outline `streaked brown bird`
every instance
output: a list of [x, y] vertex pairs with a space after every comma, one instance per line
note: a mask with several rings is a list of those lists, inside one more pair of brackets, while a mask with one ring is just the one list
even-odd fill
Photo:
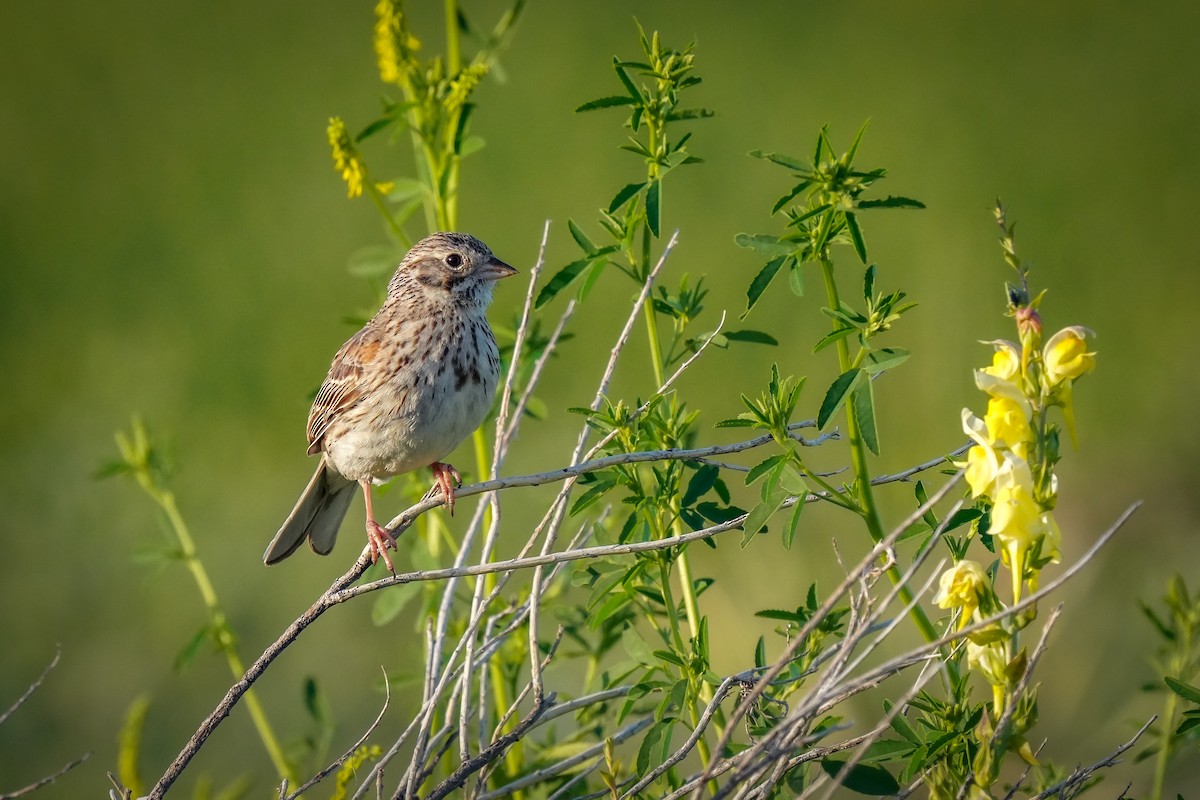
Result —
[[499, 352], [486, 318], [495, 282], [518, 271], [496, 258], [485, 244], [466, 234], [441, 232], [425, 238], [410, 248], [390, 281], [385, 302], [373, 318], [340, 348], [310, 410], [307, 429], [308, 455], [320, 455], [320, 463], [296, 505], [265, 551], [264, 560], [269, 566], [291, 555], [306, 538], [313, 552], [324, 555], [330, 552], [357, 485], [365, 493], [366, 531], [373, 562], [382, 556], [389, 570], [395, 571], [387, 550], [395, 548], [395, 539], [373, 516], [370, 487], [399, 474], [429, 465], [452, 514], [455, 489], [462, 478], [454, 467], [441, 461], [482, 422], [491, 404], [499, 374]]

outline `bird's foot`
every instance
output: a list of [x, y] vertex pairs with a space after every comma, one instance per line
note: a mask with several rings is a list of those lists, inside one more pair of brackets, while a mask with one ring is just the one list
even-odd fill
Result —
[[388, 530], [371, 519], [367, 519], [366, 530], [369, 545], [372, 564], [382, 557], [388, 571], [395, 575], [396, 571], [387, 550], [397, 550], [395, 539]]
[[462, 476], [452, 465], [441, 462], [434, 462], [431, 466], [437, 487], [441, 490], [449, 514], [453, 517], [455, 500], [455, 488], [462, 485]]

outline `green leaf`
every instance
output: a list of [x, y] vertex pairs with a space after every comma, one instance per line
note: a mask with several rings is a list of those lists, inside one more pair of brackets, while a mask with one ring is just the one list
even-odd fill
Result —
[[614, 213], [619, 209], [642, 189], [647, 182], [629, 183], [617, 193], [609, 204], [608, 211], [610, 214]]
[[631, 98], [636, 98], [640, 101], [642, 97], [640, 90], [629, 77], [625, 69], [626, 66], [631, 66], [635, 68], [649, 68], [638, 62], [622, 62], [614, 56], [613, 63], [615, 72], [627, 91]]
[[569, 264], [552, 277], [541, 290], [535, 302], [535, 308], [540, 309], [579, 277], [582, 272], [597, 260], [593, 258], [584, 258]]
[[798, 171], [807, 171], [810, 165], [796, 158], [782, 154], [776, 153], [765, 153], [760, 150], [753, 150], [748, 153], [751, 157], [768, 160], [772, 162], [790, 169]]
[[882, 739], [874, 742], [868, 747], [863, 756], [861, 763], [872, 763], [882, 761], [892, 761], [904, 758], [913, 750], [913, 744], [906, 741], [887, 739]]
[[787, 459], [787, 454], [783, 453], [778, 453], [765, 459], [750, 469], [745, 478], [746, 485], [749, 485], [757, 480], [763, 475]]
[[760, 635], [755, 648], [754, 661], [756, 668], [762, 668], [766, 666], [765, 640], [763, 636]]
[[862, 367], [868, 375], [873, 375], [889, 369], [893, 369], [908, 360], [911, 354], [909, 350], [902, 348], [888, 348], [872, 354], [874, 360], [867, 363]]
[[[900, 713], [896, 713], [891, 716], [889, 724], [896, 732], [913, 745], [921, 745], [921, 740], [909, 724], [906, 718]], [[890, 713], [894, 705], [890, 700], [884, 700], [884, 706], [885, 712]]]
[[844, 403], [848, 394], [853, 388], [863, 371], [859, 369], [852, 369], [838, 376], [827, 391], [818, 414], [818, 428], [824, 428], [828, 421]]
[[602, 97], [585, 103], [576, 108], [574, 112], [579, 113], [598, 109], [634, 105], [638, 102], [635, 98], [623, 95], [621, 96], [612, 96]]
[[814, 345], [813, 350], [814, 354], [837, 341], [855, 333], [857, 329], [853, 327], [846, 326], [837, 329], [826, 335]]
[[859, 763], [845, 771], [847, 762], [827, 758], [820, 761], [822, 769], [831, 777], [839, 781], [842, 786], [857, 793], [875, 796], [895, 795], [900, 791], [900, 786], [892, 775], [881, 767]]
[[655, 180], [650, 183], [646, 191], [646, 214], [647, 224], [654, 238], [660, 238], [660, 213], [661, 191], [661, 181]]
[[597, 501], [606, 493], [612, 489], [615, 484], [615, 479], [611, 477], [604, 477], [594, 483], [586, 492], [576, 499], [569, 512], [569, 516], [575, 516]]
[[1187, 684], [1170, 677], [1164, 677], [1164, 681], [1169, 688], [1176, 694], [1188, 701], [1200, 704], [1200, 689]]
[[723, 334], [728, 340], [761, 344], [772, 346], [778, 345], [778, 341], [772, 336], [764, 332], [746, 329], [747, 330], [728, 331]]
[[867, 252], [865, 242], [860, 228], [854, 213], [847, 211], [844, 216], [848, 232], [855, 250], [861, 262], [865, 264], [867, 261]]
[[874, 288], [876, 272], [876, 265], [871, 265], [864, 271], [864, 281], [863, 296], [869, 305], [871, 300], [874, 295]]
[[789, 268], [789, 288], [796, 297], [804, 297], [804, 288], [803, 271], [802, 267], [797, 261], [793, 260]]
[[675, 723], [675, 718], [664, 718], [653, 724], [643, 739], [636, 758], [637, 773], [643, 775], [647, 773], [654, 767], [666, 760], [670, 753], [671, 733]]
[[887, 198], [874, 200], [862, 200], [855, 204], [858, 209], [884, 208], [898, 208], [921, 209], [926, 208], [925, 204], [917, 200], [901, 196], [889, 196]]
[[591, 256], [597, 249], [580, 226], [577, 225], [572, 219], [568, 218], [568, 229], [574, 239], [587, 256]]
[[417, 581], [390, 587], [379, 593], [371, 609], [371, 622], [377, 626], [383, 626], [399, 615], [406, 605], [421, 593], [421, 584]]
[[173, 664], [173, 669], [178, 672], [189, 666], [196, 658], [203, 644], [212, 637], [213, 631], [211, 627], [206, 624], [199, 629], [178, 653]]
[[696, 505], [696, 510], [713, 523], [719, 524], [731, 521], [747, 513], [744, 510], [736, 506], [722, 506], [716, 503], [710, 502], [703, 502]]
[[738, 233], [735, 237], [735, 243], [741, 247], [754, 250], [769, 257], [790, 255], [796, 248], [795, 243], [783, 240], [776, 236], [769, 234], [756, 234]]
[[704, 464], [694, 474], [690, 480], [682, 500], [682, 506], [690, 506], [711, 489], [719, 477], [720, 469], [712, 464]]
[[779, 256], [768, 262], [756, 276], [747, 291], [747, 307], [742, 316], [745, 317], [757, 302], [783, 265], [790, 259], [785, 256]]
[[853, 392], [853, 405], [857, 418], [859, 430], [865, 444], [875, 455], [879, 454], [878, 432], [874, 408], [873, 383], [863, 371], [864, 380], [860, 381]]
[[653, 655], [662, 661], [665, 661], [681, 667], [686, 665], [685, 663], [679, 656], [672, 652], [667, 650], [653, 650]]
[[738, 428], [753, 427], [754, 423], [752, 420], [740, 417], [736, 418], [731, 418], [719, 421], [713, 426], [716, 428]]
[[805, 505], [806, 494], [800, 494], [796, 496], [796, 501], [789, 513], [787, 520], [782, 533], [782, 543], [785, 549], [790, 549], [793, 543], [798, 527], [801, 515]]

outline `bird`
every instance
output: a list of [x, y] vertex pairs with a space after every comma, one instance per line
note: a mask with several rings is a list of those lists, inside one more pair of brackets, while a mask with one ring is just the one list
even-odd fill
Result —
[[312, 478], [263, 555], [265, 564], [272, 565], [291, 555], [306, 539], [313, 551], [324, 556], [332, 551], [340, 527], [358, 487], [364, 489], [367, 538], [372, 564], [382, 557], [389, 571], [396, 572], [387, 551], [396, 549], [394, 536], [374, 518], [370, 486], [429, 465], [439, 488], [449, 512], [453, 514], [455, 486], [461, 484], [461, 473], [442, 460], [481, 424], [491, 405], [500, 372], [499, 352], [486, 316], [495, 282], [518, 272], [495, 256], [485, 243], [465, 233], [437, 232], [419, 241], [407, 252], [389, 282], [386, 298], [378, 312], [338, 350], [312, 405], [307, 424], [308, 454], [321, 457]]

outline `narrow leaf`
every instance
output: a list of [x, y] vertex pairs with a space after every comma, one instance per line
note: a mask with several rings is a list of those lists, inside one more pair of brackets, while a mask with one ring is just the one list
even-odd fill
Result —
[[878, 432], [874, 408], [873, 383], [863, 371], [864, 380], [859, 381], [853, 392], [853, 401], [860, 434], [867, 446], [875, 456], [879, 454]]
[[862, 371], [857, 369], [852, 369], [839, 376], [833, 383], [827, 391], [818, 414], [818, 428], [824, 428], [830, 418], [844, 403], [848, 394]]
[[795, 251], [795, 244], [770, 234], [754, 234], [740, 233], [735, 236], [735, 243], [744, 248], [752, 249], [762, 254], [770, 257], [779, 256], [785, 256]]
[[589, 266], [593, 263], [594, 259], [586, 258], [570, 263], [552, 277], [541, 290], [535, 302], [535, 307], [540, 309], [574, 281]]
[[824, 771], [846, 788], [858, 793], [875, 796], [895, 795], [900, 791], [900, 786], [892, 775], [886, 770], [878, 766], [859, 763], [846, 770], [846, 762], [828, 758], [820, 760], [821, 766]]
[[596, 250], [596, 246], [594, 245], [580, 226], [576, 224], [574, 220], [569, 218], [568, 221], [568, 229], [574, 239], [579, 246], [586, 254], [590, 255]]
[[789, 287], [793, 294], [799, 297], [804, 297], [804, 290], [803, 269], [801, 264], [792, 259], [789, 270]]
[[867, 252], [865, 242], [854, 212], [846, 211], [844, 214], [846, 225], [855, 250], [861, 262], [865, 264], [867, 261]]
[[615, 195], [608, 208], [610, 214], [614, 213], [624, 205], [631, 198], [637, 194], [646, 184], [646, 182], [629, 183], [624, 187]]
[[755, 277], [747, 291], [747, 307], [742, 316], [744, 317], [753, 307], [774, 278], [780, 269], [789, 259], [783, 255], [768, 262]]
[[790, 511], [782, 533], [782, 543], [785, 549], [790, 549], [793, 543], [798, 527], [801, 515], [805, 505], [806, 494], [797, 494], [795, 503]]
[[661, 182], [656, 180], [650, 183], [646, 191], [646, 209], [647, 223], [652, 234], [656, 238], [660, 238], [660, 213], [661, 191]]
[[888, 196], [886, 199], [866, 200], [859, 201], [855, 206], [859, 209], [884, 208], [897, 208], [920, 209], [926, 208], [925, 204], [917, 200], [911, 198], [900, 196]]
[[1170, 689], [1178, 695], [1191, 702], [1196, 703], [1200, 703], [1200, 689], [1187, 684], [1170, 677], [1164, 677], [1164, 681]]
[[870, 376], [886, 370], [894, 368], [907, 361], [911, 352], [903, 348], [890, 348], [873, 353], [874, 360], [864, 365], [863, 369]]
[[574, 112], [579, 113], [604, 108], [623, 106], [635, 105], [638, 101], [631, 97], [627, 96], [608, 96], [599, 98], [585, 103], [576, 108]]
[[719, 468], [712, 464], [706, 464], [696, 471], [689, 482], [682, 501], [683, 506], [690, 506], [711, 489], [719, 476]]
[[770, 335], [761, 331], [745, 329], [736, 331], [725, 331], [724, 336], [731, 341], [737, 341], [761, 344], [773, 346], [778, 345], [778, 341]]
[[798, 159], [787, 155], [776, 153], [765, 153], [759, 150], [754, 150], [749, 153], [751, 157], [768, 160], [772, 162], [790, 169], [798, 171], [804, 171], [808, 170], [810, 165]]

